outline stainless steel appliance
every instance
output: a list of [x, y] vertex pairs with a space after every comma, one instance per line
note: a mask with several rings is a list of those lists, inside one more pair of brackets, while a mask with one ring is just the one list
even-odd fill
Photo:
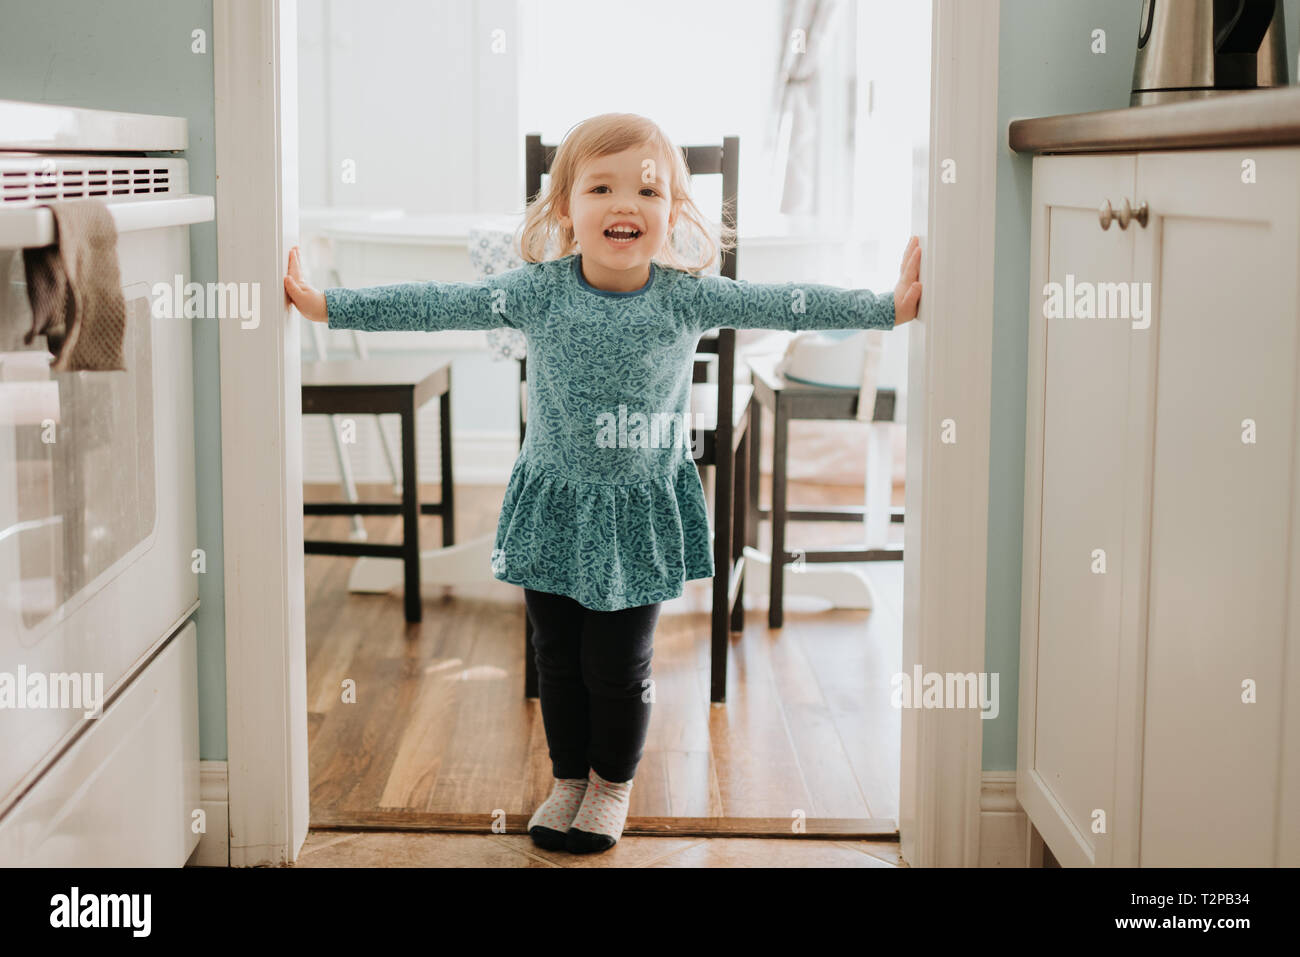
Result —
[[1289, 84], [1282, 0], [1143, 0], [1139, 21], [1139, 33], [1130, 104], [1134, 106], [1181, 101]]

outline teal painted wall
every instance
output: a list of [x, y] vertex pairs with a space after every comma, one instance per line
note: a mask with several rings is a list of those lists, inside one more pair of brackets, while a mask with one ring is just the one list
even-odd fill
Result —
[[[1128, 107], [1135, 53], [1141, 0], [1000, 0], [999, 43], [998, 148], [995, 277], [986, 606], [986, 672], [999, 674], [1001, 705], [998, 718], [983, 722], [983, 770], [1012, 770], [1016, 768], [1028, 333], [1031, 158], [1011, 152], [1007, 146], [1007, 126], [1015, 118]], [[1294, 84], [1300, 0], [1287, 0], [1284, 5], [1291, 79]], [[1097, 28], [1106, 32], [1106, 54], [1091, 53], [1092, 33]]]
[[[188, 119], [190, 191], [215, 196], [214, 79], [212, 52], [212, 0], [21, 0], [0, 0], [0, 98], [99, 109], [181, 116]], [[196, 459], [199, 545], [207, 551], [207, 571], [199, 580], [200, 607], [195, 617], [198, 634], [200, 757], [218, 760], [226, 759], [224, 612], [218, 342], [216, 325], [197, 318], [193, 323]], [[216, 282], [216, 224], [212, 222], [191, 226], [191, 280], [201, 283]], [[207, 52], [191, 53], [194, 30], [204, 30]]]

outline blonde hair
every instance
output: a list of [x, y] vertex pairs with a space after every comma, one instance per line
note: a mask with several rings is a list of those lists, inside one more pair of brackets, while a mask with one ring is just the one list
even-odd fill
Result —
[[[675, 147], [657, 124], [641, 115], [626, 113], [606, 113], [584, 120], [570, 130], [559, 145], [550, 170], [549, 182], [528, 204], [524, 221], [515, 238], [519, 256], [528, 263], [567, 257], [578, 247], [572, 227], [565, 227], [559, 221], [583, 165], [589, 160], [645, 145], [668, 158], [671, 211], [677, 213], [675, 228], [651, 259], [670, 267], [698, 273], [711, 267], [722, 250], [735, 248], [735, 230], [722, 224], [716, 239], [711, 225], [690, 196], [690, 176], [683, 151]], [[673, 246], [673, 234], [684, 226], [686, 239], [693, 239], [700, 252], [696, 260], [686, 261]]]

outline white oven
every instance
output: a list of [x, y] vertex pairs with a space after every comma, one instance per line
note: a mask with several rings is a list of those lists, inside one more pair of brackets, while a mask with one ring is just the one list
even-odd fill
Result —
[[[180, 865], [189, 857], [199, 837], [190, 824], [199, 803], [195, 609], [198, 605], [191, 319], [155, 317], [151, 308], [155, 283], [187, 283], [190, 272], [189, 224], [213, 219], [213, 198], [189, 194], [187, 160], [158, 154], [186, 149], [186, 120], [0, 101], [0, 866]], [[42, 203], [88, 197], [103, 200], [117, 223], [119, 268], [126, 306], [125, 371], [51, 372], [45, 338], [22, 343], [32, 323], [21, 250], [54, 242], [54, 219]], [[71, 696], [41, 703], [34, 689], [71, 691], [72, 675], [82, 676], [81, 691], [102, 694], [102, 713], [90, 718]]]

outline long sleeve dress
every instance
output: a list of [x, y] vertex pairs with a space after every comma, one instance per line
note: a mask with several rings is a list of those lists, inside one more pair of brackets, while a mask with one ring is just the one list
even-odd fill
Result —
[[701, 333], [717, 327], [801, 330], [894, 328], [893, 295], [807, 283], [761, 284], [693, 274], [651, 263], [649, 281], [637, 291], [613, 292], [592, 288], [581, 274], [580, 252], [559, 259], [526, 265], [474, 282], [414, 282], [358, 288], [326, 288], [328, 327], [372, 331], [516, 328], [526, 336], [528, 369], [526, 436], [509, 478], [491, 556], [493, 577], [527, 588], [567, 596], [594, 610], [615, 610], [678, 598], [686, 581], [714, 576], [706, 501], [692, 453], [690, 406], [693, 358]]

